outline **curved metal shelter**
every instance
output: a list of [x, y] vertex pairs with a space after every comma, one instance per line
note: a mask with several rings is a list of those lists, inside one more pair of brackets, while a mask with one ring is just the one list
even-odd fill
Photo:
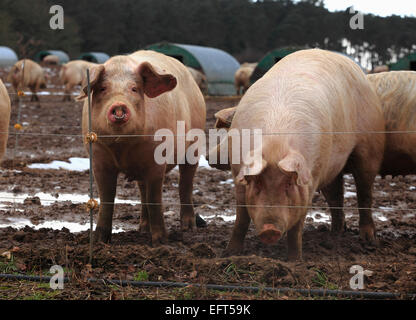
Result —
[[194, 45], [179, 44], [163, 42], [147, 46], [146, 49], [156, 51], [175, 58], [182, 62], [183, 64], [203, 72], [207, 78], [208, 86], [207, 91], [209, 95], [232, 95], [235, 93], [234, 84], [234, 74], [240, 65], [234, 57], [222, 50], [214, 48]]
[[0, 67], [5, 67], [14, 65], [18, 60], [17, 54], [11, 48], [3, 46], [0, 46]]
[[83, 60], [87, 61], [101, 64], [106, 62], [110, 57], [109, 55], [103, 52], [84, 52], [86, 53], [82, 53], [77, 59]]
[[391, 64], [389, 67], [390, 70], [409, 70], [416, 71], [416, 52], [414, 52], [399, 60], [395, 63]]
[[271, 67], [282, 59], [286, 56], [296, 51], [304, 49], [305, 48], [278, 48], [268, 52], [258, 63], [251, 76], [250, 79], [251, 84], [252, 84], [262, 77]]
[[49, 55], [53, 55], [58, 56], [60, 64], [66, 63], [70, 60], [68, 54], [63, 51], [59, 50], [45, 50], [37, 53], [34, 58], [36, 62], [41, 62], [45, 57]]

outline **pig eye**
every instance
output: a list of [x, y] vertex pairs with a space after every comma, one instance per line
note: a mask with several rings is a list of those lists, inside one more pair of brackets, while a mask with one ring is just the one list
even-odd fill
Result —
[[137, 87], [133, 87], [130, 89], [134, 92], [138, 92], [138, 91]]
[[260, 177], [256, 176], [252, 176], [251, 178], [250, 176], [250, 183], [254, 190], [256, 194], [260, 192], [262, 188], [261, 180]]
[[285, 186], [285, 190], [286, 194], [289, 194], [292, 190], [292, 186], [293, 186], [292, 182], [286, 182]]
[[102, 92], [104, 92], [106, 89], [106, 87], [100, 87], [99, 91]]

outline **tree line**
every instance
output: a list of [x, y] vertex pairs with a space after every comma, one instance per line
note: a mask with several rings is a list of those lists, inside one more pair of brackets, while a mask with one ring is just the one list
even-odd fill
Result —
[[[38, 51], [46, 49], [59, 49], [68, 52], [72, 58], [86, 51], [102, 51], [111, 55], [128, 53], [156, 42], [165, 41], [215, 47], [225, 50], [241, 61], [256, 61], [270, 50], [280, 47], [318, 47], [331, 50], [346, 52], [346, 42], [355, 50], [354, 55], [361, 60], [367, 51], [373, 64], [383, 64], [397, 57], [401, 57], [416, 49], [416, 18], [395, 16], [381, 17], [370, 14], [364, 16], [364, 29], [351, 30], [350, 25], [352, 15], [347, 8], [343, 11], [329, 12], [324, 6], [322, 0], [257, 0], [101, 0], [97, 1], [85, 0], [0, 0], [0, 45], [10, 46], [18, 53], [19, 57], [32, 56]], [[49, 12], [49, 7], [58, 4], [64, 8], [64, 30], [52, 30], [48, 24], [52, 16]]]

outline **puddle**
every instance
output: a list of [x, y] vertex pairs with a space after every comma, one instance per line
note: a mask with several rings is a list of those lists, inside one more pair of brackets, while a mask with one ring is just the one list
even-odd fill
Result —
[[221, 218], [226, 222], [235, 221], [236, 217], [235, 215], [230, 216], [228, 215], [210, 215], [208, 216], [203, 216], [203, 218], [207, 220], [211, 220], [217, 218]]
[[[0, 220], [0, 228], [12, 227], [16, 229], [21, 229], [28, 226], [36, 230], [43, 228], [49, 228], [55, 230], [60, 230], [63, 228], [67, 228], [72, 233], [86, 231], [90, 229], [90, 224], [88, 223], [84, 224], [73, 222], [54, 220], [45, 221], [36, 225], [32, 223], [29, 219], [23, 218], [5, 218]], [[117, 227], [113, 227], [112, 233], [125, 232], [122, 228]], [[94, 230], [97, 224], [93, 224]]]
[[331, 219], [331, 217], [330, 215], [320, 211], [309, 211], [306, 216], [312, 218], [314, 222], [323, 223], [321, 222], [330, 223]]
[[225, 184], [229, 184], [233, 186], [234, 186], [234, 179], [228, 179], [224, 181], [220, 181], [221, 186], [222, 185]]
[[[58, 170], [62, 169], [65, 170], [82, 172], [83, 171], [89, 170], [89, 158], [82, 158], [72, 157], [74, 158], [69, 158], [69, 162], [63, 161], [58, 161], [56, 160], [49, 163], [33, 163], [27, 166], [28, 168], [33, 169], [51, 169]], [[199, 160], [199, 167], [209, 169], [213, 169], [209, 166], [208, 162], [204, 156], [201, 156]], [[180, 168], [177, 166], [173, 169], [177, 170]]]
[[[0, 192], [0, 209], [4, 208], [5, 203], [14, 203], [23, 204], [25, 199], [28, 198], [39, 197], [42, 206], [47, 206], [51, 205], [56, 202], [70, 201], [73, 203], [86, 203], [89, 199], [88, 195], [79, 194], [63, 193], [58, 193], [57, 197], [51, 194], [40, 192], [32, 195], [28, 194], [17, 194], [9, 192]], [[127, 200], [123, 199], [115, 198], [115, 204], [129, 204], [134, 205], [141, 204], [141, 200]], [[99, 198], [95, 200], [99, 202]]]
[[[205, 157], [206, 156], [201, 155], [199, 159], [199, 161], [198, 166], [204, 168], [211, 170], [214, 169], [210, 167], [208, 162]], [[177, 166], [179, 165], [175, 166], [173, 170], [179, 170], [179, 166]]]
[[35, 169], [53, 169], [57, 170], [61, 169], [65, 170], [82, 172], [83, 171], [89, 170], [89, 158], [79, 158], [75, 157], [73, 158], [69, 158], [69, 162], [61, 161], [53, 161], [50, 163], [35, 163], [28, 165], [28, 168]]
[[344, 194], [344, 198], [347, 198], [356, 197], [356, 192], [346, 191]]

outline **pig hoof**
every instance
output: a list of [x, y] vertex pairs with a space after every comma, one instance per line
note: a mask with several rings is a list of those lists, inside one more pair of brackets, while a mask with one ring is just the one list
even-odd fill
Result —
[[334, 235], [340, 234], [346, 231], [346, 225], [345, 223], [343, 224], [336, 224], [338, 225], [332, 224], [331, 229], [331, 233]]
[[183, 217], [181, 220], [181, 230], [184, 231], [194, 231], [196, 226], [196, 222], [194, 217]]
[[144, 223], [140, 223], [139, 228], [139, 232], [142, 233], [150, 233], [150, 226], [147, 222], [146, 224]]
[[228, 247], [222, 252], [221, 257], [225, 258], [226, 257], [238, 255], [242, 252], [242, 248], [228, 248]]
[[195, 220], [196, 220], [196, 224], [197, 228], [203, 228], [207, 227], [207, 222], [198, 214], [197, 213]]
[[109, 243], [111, 240], [111, 229], [109, 232], [98, 227], [97, 228], [94, 234], [94, 241], [96, 242], [100, 242]]
[[159, 246], [167, 243], [167, 237], [165, 236], [161, 236], [163, 237], [156, 237], [158, 238], [152, 237], [152, 247], [157, 247]]
[[303, 260], [301, 255], [297, 254], [293, 254], [295, 255], [288, 255], [288, 261], [293, 262], [297, 261], [301, 261]]
[[375, 230], [374, 226], [370, 225], [368, 226], [364, 226], [360, 227], [360, 239], [367, 242], [374, 243], [376, 242]]

